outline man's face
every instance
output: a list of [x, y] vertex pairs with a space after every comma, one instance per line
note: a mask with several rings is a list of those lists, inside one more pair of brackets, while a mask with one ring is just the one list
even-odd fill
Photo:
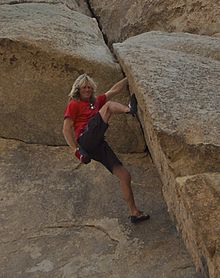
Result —
[[83, 100], [87, 100], [91, 97], [93, 92], [93, 88], [92, 87], [88, 81], [86, 81], [80, 88], [80, 98]]

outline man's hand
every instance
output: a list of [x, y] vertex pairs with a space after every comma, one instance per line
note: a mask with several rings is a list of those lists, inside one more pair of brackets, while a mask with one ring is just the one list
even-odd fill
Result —
[[78, 160], [80, 160], [80, 155], [79, 148], [76, 148], [74, 152], [74, 153]]
[[80, 147], [78, 147], [77, 149], [76, 147], [75, 154], [75, 155], [82, 163], [87, 164], [90, 162], [91, 162], [91, 160], [87, 153]]

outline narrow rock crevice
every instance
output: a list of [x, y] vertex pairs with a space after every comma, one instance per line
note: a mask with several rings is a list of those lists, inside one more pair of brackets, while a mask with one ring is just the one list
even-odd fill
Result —
[[172, 273], [173, 272], [175, 272], [179, 270], [184, 270], [189, 268], [193, 268], [194, 266], [192, 264], [190, 265], [183, 266], [173, 269]]
[[[95, 13], [91, 5], [89, 0], [86, 0], [86, 1], [88, 8], [90, 11], [92, 15], [92, 17], [94, 17], [97, 21], [99, 28], [103, 36], [103, 38], [107, 46], [108, 46], [109, 43], [108, 40], [107, 36], [103, 33], [102, 26], [100, 22], [99, 18]], [[110, 50], [111, 52], [111, 49]]]
[[118, 245], [119, 241], [111, 237], [110, 235], [103, 227], [90, 224], [77, 224], [69, 223], [67, 224], [56, 225], [50, 226], [45, 226], [46, 229], [61, 229], [78, 228], [93, 228], [97, 230], [102, 232], [103, 233], [112, 241], [117, 243]]
[[22, 2], [18, 0], [13, 0], [15, 1], [12, 1], [8, 3], [0, 3], [0, 7], [2, 5], [7, 5], [5, 4], [10, 5], [27, 4], [25, 3], [29, 4], [32, 3], [36, 3], [43, 4], [41, 3], [48, 4], [54, 5], [59, 3], [57, 1], [51, 2], [50, 3], [44, 0], [40, 1], [35, 1], [29, 0], [31, 1], [27, 0]]
[[141, 132], [142, 135], [144, 140], [145, 146], [144, 153], [150, 154], [149, 155], [150, 157], [153, 162], [153, 159], [148, 147], [145, 137], [144, 133], [144, 129], [141, 123], [141, 121], [138, 115], [137, 114], [136, 118], [139, 123], [140, 128]]
[[41, 146], [50, 147], [66, 147], [68, 146], [64, 144], [64, 145], [48, 144], [43, 144], [32, 142], [26, 141], [18, 138], [8, 137], [0, 136], [0, 140], [12, 140], [19, 143], [23, 143], [29, 145]]

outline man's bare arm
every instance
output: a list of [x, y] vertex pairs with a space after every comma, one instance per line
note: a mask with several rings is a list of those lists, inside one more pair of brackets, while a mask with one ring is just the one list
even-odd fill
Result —
[[73, 122], [70, 118], [66, 118], [64, 121], [63, 126], [63, 134], [65, 139], [67, 143], [73, 151], [75, 154], [76, 148], [77, 150], [77, 145], [74, 138], [73, 127]]
[[113, 86], [110, 90], [105, 93], [107, 100], [107, 101], [111, 99], [114, 96], [118, 94], [124, 89], [125, 89], [127, 84], [128, 84], [127, 79], [128, 78], [125, 78], [121, 80], [115, 84]]

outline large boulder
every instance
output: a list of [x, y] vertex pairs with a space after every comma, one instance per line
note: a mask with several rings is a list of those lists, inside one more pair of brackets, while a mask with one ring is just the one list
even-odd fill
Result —
[[102, 29], [108, 40], [110, 45], [114, 42], [121, 42], [127, 38], [147, 31], [158, 30], [168, 32], [185, 32], [209, 35], [212, 35], [220, 32], [220, 16], [219, 1], [193, 0], [187, 1], [175, 0], [163, 1], [165, 0], [153, 1], [149, 0], [129, 1], [125, 0], [119, 1], [95, 0], [91, 0], [90, 3], [93, 10], [100, 22]]
[[219, 277], [220, 273], [220, 236], [219, 238], [220, 230], [220, 202], [219, 198], [220, 190], [220, 173], [204, 173], [196, 175], [176, 178], [177, 192], [181, 198], [179, 198], [179, 206], [183, 221], [179, 221], [179, 225], [180, 230], [186, 230], [190, 229], [191, 233], [184, 233], [183, 236], [185, 241], [193, 253], [193, 256], [196, 260], [201, 262], [201, 266], [206, 274], [209, 274], [210, 277]]
[[6, 140], [0, 139], [0, 189], [1, 197], [0, 208], [1, 212], [0, 239], [0, 265], [1, 277], [44, 278], [61, 277], [65, 278], [112, 277], [130, 278], [137, 277], [149, 277], [153, 278], [164, 277], [193, 278], [197, 277], [192, 261], [176, 231], [174, 226], [169, 217], [160, 189], [161, 183], [156, 169], [149, 156], [141, 154], [123, 155], [122, 159], [131, 172], [133, 182], [132, 184], [138, 206], [151, 213], [152, 219], [135, 227], [129, 224], [127, 207], [121, 196], [118, 180], [113, 176], [101, 165], [95, 162], [82, 166], [72, 155], [67, 147], [53, 147], [26, 144], [12, 140]]
[[[219, 264], [219, 241], [212, 240], [212, 248], [217, 252], [211, 253], [206, 251], [211, 240], [205, 240], [211, 238], [215, 239], [218, 233], [218, 220], [206, 218], [215, 210], [220, 216], [220, 204], [218, 191], [220, 166], [220, 80], [220, 39], [203, 36], [177, 33], [172, 34], [157, 32], [150, 32], [129, 39], [122, 43], [114, 44], [116, 54], [128, 78], [131, 89], [136, 92], [139, 106], [139, 114], [145, 134], [146, 141], [163, 182], [163, 191], [170, 213], [174, 217], [198, 268], [213, 277], [220, 273]], [[186, 189], [180, 190], [179, 178], [186, 178], [190, 180], [189, 184], [193, 182], [193, 186], [205, 184], [201, 201], [198, 197], [198, 191], [193, 189], [186, 194]], [[201, 175], [206, 172], [206, 182], [201, 182]], [[218, 177], [215, 186], [213, 186], [214, 176]], [[200, 201], [206, 204], [202, 211]], [[199, 221], [203, 217], [208, 221]], [[192, 200], [196, 200], [195, 207]], [[208, 228], [203, 227], [208, 224]]]
[[44, 0], [45, 1], [39, 0], [0, 0], [0, 5], [8, 4], [12, 5], [12, 4], [31, 3], [46, 3], [54, 5], [52, 4], [57, 4], [61, 3], [66, 5], [70, 9], [89, 16], [92, 16], [91, 12], [86, 1], [82, 0]]
[[[15, 5], [0, 5], [0, 12], [0, 97], [2, 105], [0, 112], [0, 137], [19, 139], [27, 142], [54, 145], [60, 145], [65, 144], [62, 133], [63, 112], [68, 98], [67, 96], [76, 77], [85, 72], [94, 78], [98, 85], [98, 93], [105, 92], [117, 81], [124, 77], [118, 63], [116, 63], [111, 53], [105, 44], [96, 20], [74, 11], [61, 4], [30, 3]], [[113, 119], [111, 128], [108, 134], [109, 143], [114, 145], [117, 150], [124, 152], [144, 151], [144, 140], [137, 121], [128, 116], [122, 115]], [[128, 91], [124, 91], [120, 99], [123, 103], [127, 103], [129, 95]]]

